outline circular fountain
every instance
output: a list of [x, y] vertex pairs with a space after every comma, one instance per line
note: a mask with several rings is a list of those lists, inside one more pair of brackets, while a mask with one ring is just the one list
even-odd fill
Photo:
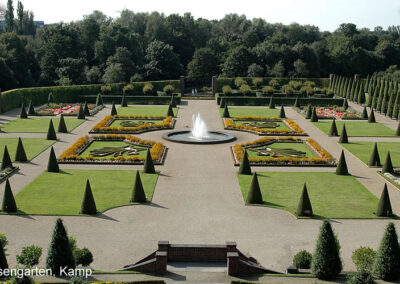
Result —
[[236, 137], [230, 134], [221, 132], [213, 131], [208, 131], [207, 127], [205, 123], [202, 119], [199, 113], [197, 115], [193, 114], [192, 119], [192, 131], [176, 131], [167, 133], [163, 135], [163, 138], [167, 140], [180, 143], [197, 144], [212, 144], [223, 143], [232, 141], [236, 139]]

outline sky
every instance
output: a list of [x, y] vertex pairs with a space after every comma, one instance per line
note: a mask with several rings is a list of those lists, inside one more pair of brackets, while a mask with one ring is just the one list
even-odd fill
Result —
[[[350, 22], [356, 24], [358, 28], [367, 28], [372, 29], [377, 26], [381, 26], [385, 29], [391, 25], [400, 25], [400, 0], [296, 0], [200, 0], [194, 1], [184, 0], [138, 0], [134, 1], [124, 0], [113, 0], [109, 1], [99, 0], [21, 0], [25, 8], [34, 12], [36, 20], [43, 20], [46, 24], [58, 22], [68, 22], [82, 19], [83, 15], [88, 15], [94, 10], [98, 10], [113, 18], [118, 17], [120, 10], [127, 9], [137, 12], [148, 12], [155, 11], [162, 12], [167, 15], [174, 13], [182, 14], [189, 11], [195, 18], [220, 19], [226, 14], [232, 13], [243, 14], [248, 18], [262, 18], [271, 23], [278, 23], [289, 24], [295, 22], [302, 24], [309, 24], [317, 26], [323, 31], [334, 31], [342, 23]], [[5, 6], [7, 1], [0, 0], [0, 6]], [[17, 7], [17, 0], [14, 0], [14, 7]]]

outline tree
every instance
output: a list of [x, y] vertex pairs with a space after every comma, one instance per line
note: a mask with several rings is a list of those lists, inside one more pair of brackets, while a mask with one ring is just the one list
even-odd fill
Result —
[[143, 173], [152, 174], [156, 173], [155, 172], [155, 170], [154, 166], [153, 161], [150, 150], [148, 149], [146, 154], [146, 158], [144, 162], [144, 164]]
[[389, 173], [394, 174], [394, 170], [390, 154], [390, 151], [388, 151], [387, 154], [384, 164], [382, 168], [382, 173]]
[[136, 176], [133, 189], [132, 196], [130, 202], [137, 202], [141, 203], [146, 202], [146, 197], [143, 186], [140, 176], [139, 171], [136, 171]]
[[257, 176], [257, 173], [253, 173], [253, 176], [249, 190], [246, 201], [247, 204], [263, 204], [263, 200], [262, 195], [259, 184]]
[[285, 67], [281, 59], [280, 61], [278, 61], [268, 73], [272, 76], [275, 77], [283, 77], [283, 76], [285, 72]]
[[54, 149], [52, 146], [50, 153], [48, 161], [47, 171], [50, 172], [60, 172], [59, 166], [57, 160], [54, 150]]
[[250, 77], [260, 77], [264, 76], [265, 72], [263, 67], [255, 63], [253, 63], [248, 67], [247, 76]]
[[336, 170], [336, 174], [339, 175], [349, 175], [349, 174], [345, 157], [343, 149], [342, 151], [339, 160]]
[[39, 260], [42, 254], [42, 248], [39, 247], [34, 245], [32, 245], [23, 248], [20, 254], [16, 256], [17, 262], [22, 265], [28, 268], [32, 267], [39, 264]]
[[7, 178], [3, 196], [2, 207], [2, 211], [8, 213], [14, 213], [18, 211], [14, 196], [12, 192], [10, 184], [8, 179]]
[[49, 126], [46, 138], [48, 140], [57, 140], [57, 138], [56, 134], [52, 120], [53, 119], [50, 119]]
[[14, 20], [14, 11], [13, 2], [12, 0], [8, 0], [7, 3], [7, 9], [5, 15], [5, 24], [4, 28], [6, 32], [10, 32], [14, 31], [15, 27]]
[[23, 25], [24, 9], [23, 5], [20, 0], [19, 2], [18, 0], [17, 9], [17, 31], [19, 35], [23, 34]]
[[391, 217], [392, 215], [392, 209], [389, 195], [386, 183], [385, 182], [384, 188], [381, 195], [377, 208], [376, 215], [379, 217]]
[[124, 82], [128, 82], [129, 80], [138, 70], [136, 65], [132, 59], [133, 57], [132, 53], [125, 47], [117, 47], [114, 55], [108, 57], [107, 62], [107, 66], [106, 71], [110, 65], [119, 65], [121, 69], [119, 75], [122, 77], [118, 79]]
[[102, 82], [107, 84], [116, 83], [121, 83], [126, 82], [124, 78], [126, 76], [123, 69], [122, 64], [118, 63], [112, 63], [106, 68], [104, 74], [102, 78]]
[[75, 269], [75, 262], [72, 250], [69, 242], [67, 233], [62, 221], [60, 218], [58, 218], [55, 225], [52, 236], [51, 242], [49, 247], [47, 256], [46, 261], [46, 268], [51, 270], [56, 276], [61, 274], [60, 268]]
[[334, 137], [338, 136], [337, 125], [336, 127], [335, 117], [332, 121], [331, 126], [329, 132], [329, 136], [333, 136]]
[[195, 51], [193, 55], [192, 60], [188, 63], [187, 70], [187, 78], [192, 81], [203, 84], [207, 83], [211, 77], [220, 73], [219, 63], [219, 59], [213, 50], [207, 47], [205, 48], [200, 48]]
[[302, 192], [298, 205], [297, 210], [296, 212], [297, 216], [312, 216], [313, 214], [312, 206], [310, 201], [307, 189], [306, 183], [305, 182], [303, 188]]
[[27, 158], [22, 141], [22, 140], [19, 136], [18, 140], [17, 149], [15, 155], [15, 161], [22, 162], [27, 162], [28, 159]]
[[252, 56], [250, 52], [247, 47], [242, 45], [232, 49], [228, 53], [228, 55], [225, 60], [222, 67], [222, 72], [223, 76], [230, 77], [243, 77], [247, 75], [248, 68], [252, 62]]
[[13, 164], [12, 164], [10, 156], [8, 150], [7, 146], [5, 146], [3, 154], [2, 162], [1, 166], [1, 170], [3, 170], [7, 168], [13, 168]]
[[307, 77], [309, 73], [308, 70], [307, 64], [302, 61], [301, 59], [297, 59], [293, 64], [294, 68], [294, 73], [296, 77]]
[[65, 115], [61, 114], [59, 123], [58, 128], [58, 132], [61, 133], [68, 133], [67, 127], [65, 121], [64, 116]]
[[97, 214], [97, 210], [93, 194], [91, 188], [90, 184], [89, 179], [87, 179], [86, 186], [82, 203], [81, 207], [80, 214], [94, 215]]
[[245, 149], [244, 152], [242, 160], [241, 160], [239, 169], [238, 173], [240, 174], [247, 175], [251, 175], [251, 169], [250, 164], [248, 158], [247, 152]]
[[368, 165], [368, 166], [373, 167], [379, 167], [381, 166], [379, 153], [376, 141], [374, 144], [374, 146], [373, 151], [372, 151]]
[[342, 268], [342, 263], [340, 257], [340, 248], [339, 243], [333, 232], [330, 222], [325, 220], [321, 226], [319, 236], [316, 245], [314, 253], [312, 258], [311, 269], [312, 273], [319, 279], [331, 279], [337, 276], [341, 272]]

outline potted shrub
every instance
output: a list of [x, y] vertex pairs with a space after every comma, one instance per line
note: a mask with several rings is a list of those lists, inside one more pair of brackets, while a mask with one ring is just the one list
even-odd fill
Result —
[[154, 86], [150, 83], [146, 83], [143, 88], [143, 94], [146, 95], [152, 95], [153, 93]]

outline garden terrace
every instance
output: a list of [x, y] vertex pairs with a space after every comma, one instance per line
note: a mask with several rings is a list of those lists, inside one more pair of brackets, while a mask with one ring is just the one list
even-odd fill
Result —
[[[64, 215], [79, 215], [80, 208], [84, 194], [86, 179], [90, 180], [91, 186], [97, 209], [100, 212], [113, 208], [126, 205], [135, 204], [130, 202], [135, 178], [135, 171], [129, 170], [71, 170], [63, 170], [57, 173], [44, 172], [15, 196], [19, 214]], [[158, 177], [159, 173], [149, 174], [140, 173], [141, 179], [144, 189], [146, 195], [147, 201], [151, 201]]]
[[326, 151], [316, 142], [313, 139], [309, 138], [305, 140], [299, 138], [289, 137], [272, 138], [267, 137], [243, 144], [237, 144], [232, 147], [231, 148], [233, 155], [235, 166], [238, 166], [243, 158], [245, 149], [248, 152], [250, 165], [255, 166], [336, 166], [336, 162], [330, 154]]
[[[345, 110], [343, 107], [339, 106], [327, 106], [323, 107], [317, 106], [316, 111], [318, 119], [331, 119], [336, 118], [334, 119], [349, 120], [367, 120], [367, 118], [362, 118], [360, 113], [350, 107]], [[293, 108], [298, 112], [304, 117], [306, 117], [307, 110], [308, 106], [303, 106], [299, 108], [295, 107]]]
[[[167, 114], [168, 108], [168, 106], [129, 106], [127, 107], [119, 107], [117, 110], [118, 115], [126, 115], [145, 116], [164, 116], [164, 118]], [[173, 108], [175, 116], [177, 116], [178, 110], [178, 108]]]
[[[46, 133], [49, 127], [50, 119], [53, 121], [54, 127], [57, 131], [60, 119], [60, 118], [35, 117], [34, 117], [30, 117], [26, 119], [19, 118], [2, 125], [0, 130], [3, 132], [14, 133], [12, 132], [19, 133]], [[86, 120], [80, 120], [76, 118], [65, 118], [65, 122], [68, 130], [70, 132], [84, 122]]]
[[[309, 195], [315, 218], [378, 218], [374, 213], [378, 204], [378, 199], [352, 176], [339, 176], [334, 173], [316, 172], [257, 172], [258, 179], [263, 199], [263, 206], [271, 207], [288, 211], [294, 215], [300, 198], [303, 185], [306, 182]], [[252, 175], [238, 175], [239, 182], [244, 200], [246, 199], [252, 178]]]
[[165, 158], [166, 148], [163, 144], [152, 141], [148, 141], [129, 135], [106, 134], [108, 135], [86, 136], [79, 139], [59, 156], [58, 161], [60, 163], [71, 163], [104, 164], [143, 164], [145, 159], [147, 149], [150, 149], [150, 151], [154, 164], [162, 164]]
[[[40, 138], [22, 138], [23, 145], [29, 162], [31, 160], [56, 142], [53, 140], [48, 140]], [[11, 160], [14, 161], [15, 157], [16, 149], [17, 151], [18, 138], [0, 138], [0, 159], [4, 158], [3, 157], [3, 152], [4, 146], [7, 146]]]
[[[336, 124], [338, 131], [339, 136], [340, 134], [344, 123], [346, 126], [347, 136], [360, 137], [378, 137], [385, 136], [389, 137], [391, 136], [395, 136], [395, 130], [392, 129], [380, 123], [369, 123], [365, 121], [336, 121]], [[331, 126], [331, 121], [322, 121], [318, 122], [314, 122], [313, 124], [326, 134], [329, 135], [329, 131]]]
[[[49, 104], [45, 104], [37, 108], [35, 111], [37, 116], [54, 116], [62, 114], [65, 116], [77, 116], [79, 111], [80, 104], [76, 104], [72, 103], [71, 104], [65, 103], [51, 103]], [[104, 106], [103, 105], [97, 106], [94, 104], [88, 104], [89, 112], [91, 116], [97, 114], [100, 110], [104, 108]]]
[[128, 116], [116, 115], [114, 116], [107, 116], [101, 121], [93, 127], [90, 133], [105, 133], [128, 134], [137, 134], [152, 131], [168, 129], [173, 129], [175, 121], [171, 116], [167, 117], [163, 116]]

